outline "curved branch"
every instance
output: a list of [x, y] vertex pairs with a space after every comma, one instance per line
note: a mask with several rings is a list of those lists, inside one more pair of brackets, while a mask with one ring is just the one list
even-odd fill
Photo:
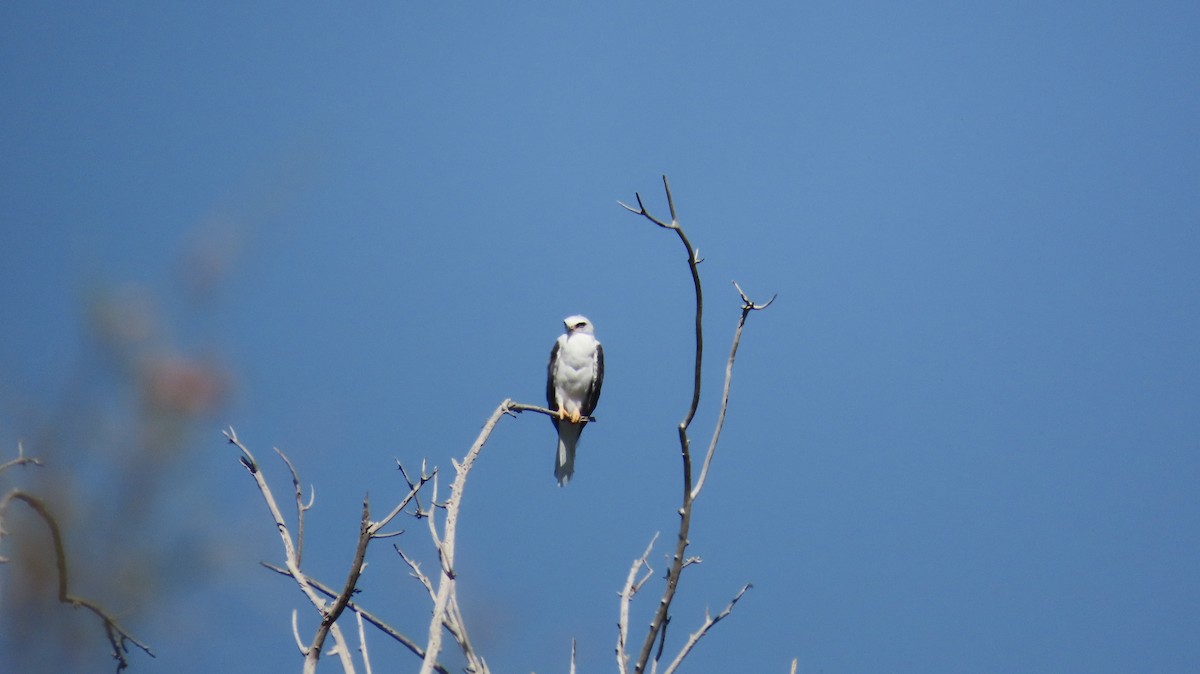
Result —
[[[129, 649], [128, 644], [132, 644], [150, 656], [155, 657], [149, 647], [133, 636], [111, 615], [97, 603], [71, 594], [69, 590], [69, 575], [62, 533], [56, 520], [41, 499], [19, 489], [14, 489], [6, 494], [0, 501], [0, 523], [10, 503], [14, 501], [21, 501], [37, 514], [46, 525], [50, 533], [54, 550], [57, 574], [57, 600], [76, 608], [85, 608], [97, 616], [102, 622], [119, 672], [127, 668], [129, 664], [126, 655]], [[23, 455], [16, 461], [36, 463], [36, 460], [23, 460]], [[4, 529], [0, 526], [0, 535]]]
[[634, 667], [635, 674], [642, 674], [650, 658], [656, 639], [662, 635], [668, 621], [669, 611], [684, 564], [684, 557], [688, 543], [693, 498], [692, 463], [690, 452], [690, 442], [687, 431], [698, 409], [702, 380], [703, 340], [703, 291], [698, 269], [699, 260], [688, 238], [679, 224], [668, 180], [664, 174], [663, 182], [671, 215], [671, 223], [665, 223], [647, 212], [639, 193], [637, 199], [640, 208], [636, 210], [622, 203], [625, 208], [648, 219], [661, 227], [675, 231], [688, 254], [688, 265], [693, 281], [695, 293], [695, 355], [692, 399], [684, 419], [678, 426], [683, 472], [682, 504], [679, 510], [681, 520], [674, 553], [667, 573], [666, 586], [651, 623]]
[[[703, 348], [703, 331], [702, 327], [703, 299], [702, 285], [699, 275], [698, 266], [701, 261], [678, 221], [675, 207], [667, 176], [662, 177], [671, 218], [670, 224], [665, 222], [650, 214], [645, 207], [639, 193], [635, 193], [638, 204], [637, 210], [619, 201], [621, 206], [634, 213], [642, 216], [659, 226], [676, 232], [688, 255], [688, 263], [694, 285], [696, 301], [695, 324], [696, 339], [693, 394], [690, 406], [684, 419], [680, 425], [681, 440], [684, 445], [683, 450], [686, 456], [688, 450], [685, 434], [693, 419], [698, 408], [701, 386], [701, 371]], [[690, 491], [690, 482], [686, 489]]]
[[[638, 193], [636, 209], [618, 201], [626, 209], [649, 220], [659, 226], [676, 232], [688, 255], [688, 265], [695, 289], [695, 356], [692, 400], [684, 419], [678, 426], [683, 472], [683, 485], [682, 504], [679, 510], [680, 522], [674, 553], [667, 571], [665, 588], [650, 625], [634, 668], [635, 674], [643, 674], [657, 639], [660, 643], [659, 654], [655, 656], [656, 664], [661, 654], [672, 601], [675, 595], [682, 570], [691, 563], [685, 556], [689, 542], [688, 538], [694, 502], [702, 488], [722, 430], [727, 406], [734, 359], [746, 317], [750, 311], [764, 308], [770, 304], [754, 305], [738, 287], [743, 301], [742, 315], [737, 328], [727, 367], [721, 406], [713, 437], [705, 456], [698, 481], [693, 486], [693, 469], [688, 430], [698, 409], [702, 381], [703, 343], [703, 293], [698, 267], [701, 260], [679, 223], [668, 179], [664, 174], [663, 181], [672, 221], [667, 223], [649, 213]], [[679, 661], [695, 643], [690, 642]], [[722, 618], [727, 612], [717, 617], [713, 623]], [[625, 655], [618, 652], [619, 661]], [[742, 596], [739, 592], [733, 603]]]

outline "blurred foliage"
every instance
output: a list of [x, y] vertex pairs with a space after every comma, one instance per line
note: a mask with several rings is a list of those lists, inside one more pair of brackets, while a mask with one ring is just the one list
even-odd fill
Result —
[[[148, 620], [171, 594], [212, 569], [210, 550], [220, 531], [195, 508], [205, 489], [189, 468], [200, 456], [193, 438], [201, 420], [209, 428], [231, 395], [233, 380], [214, 343], [188, 333], [188, 342], [178, 337], [180, 323], [203, 319], [230, 267], [230, 228], [208, 227], [188, 245], [175, 270], [178, 282], [164, 292], [139, 284], [93, 283], [81, 296], [79, 351], [66, 381], [53, 400], [32, 400], [8, 382], [1, 424], [10, 425], [3, 437], [21, 437], [26, 455], [40, 459], [42, 466], [16, 466], [0, 475], [0, 491], [19, 487], [43, 500], [63, 531], [72, 592], [100, 603], [136, 636], [138, 622]], [[8, 509], [0, 554], [10, 560], [0, 568], [0, 672], [107, 671], [111, 662], [101, 623], [89, 614], [58, 603], [55, 556], [45, 524], [18, 503]], [[0, 463], [16, 457], [17, 446], [0, 448]]]

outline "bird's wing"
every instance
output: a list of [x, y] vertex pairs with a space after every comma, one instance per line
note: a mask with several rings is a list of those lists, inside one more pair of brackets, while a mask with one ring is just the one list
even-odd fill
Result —
[[556, 341], [550, 353], [547, 369], [547, 382], [546, 387], [547, 405], [550, 410], [557, 410], [559, 406], [556, 396], [556, 388], [555, 381], [559, 360], [560, 341]]
[[593, 365], [592, 379], [582, 405], [582, 413], [587, 416], [591, 415], [595, 408], [599, 399], [604, 378], [604, 354], [602, 345], [597, 341]]

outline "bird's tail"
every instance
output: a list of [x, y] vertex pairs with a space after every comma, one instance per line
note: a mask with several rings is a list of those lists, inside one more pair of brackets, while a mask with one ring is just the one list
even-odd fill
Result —
[[574, 424], [567, 421], [560, 421], [558, 425], [559, 431], [559, 437], [554, 474], [560, 486], [565, 486], [573, 475], [576, 447], [583, 428], [583, 424]]

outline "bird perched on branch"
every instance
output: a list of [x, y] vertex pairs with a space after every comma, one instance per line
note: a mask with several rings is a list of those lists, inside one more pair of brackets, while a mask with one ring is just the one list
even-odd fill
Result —
[[555, 466], [555, 475], [561, 487], [573, 476], [576, 447], [583, 429], [597, 404], [604, 376], [604, 355], [602, 346], [595, 337], [593, 324], [585, 316], [573, 315], [563, 320], [567, 332], [558, 338], [550, 353], [547, 381], [547, 407], [558, 412], [551, 420], [559, 435]]

